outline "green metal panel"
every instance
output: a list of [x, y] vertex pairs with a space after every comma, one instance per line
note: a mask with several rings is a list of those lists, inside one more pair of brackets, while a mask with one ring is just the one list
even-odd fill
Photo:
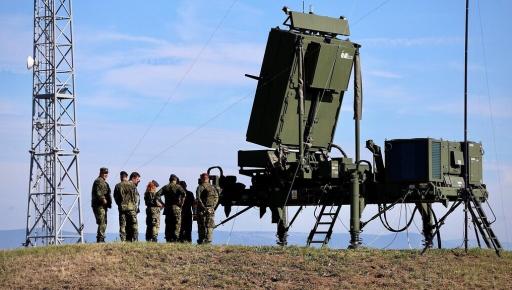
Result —
[[293, 31], [285, 31], [273, 28], [270, 32], [253, 105], [247, 133], [247, 141], [267, 147], [276, 147], [280, 144], [295, 148], [299, 145], [298, 95], [297, 56], [295, 50], [298, 37], [303, 37], [304, 62], [306, 73], [305, 80], [304, 101], [305, 119], [312, 111], [312, 103], [315, 98], [320, 100], [310, 136], [313, 148], [327, 148], [332, 141], [342, 102], [344, 92], [348, 87], [352, 67], [355, 48], [353, 43], [337, 39], [326, 39], [322, 36], [301, 34]]
[[442, 166], [441, 141], [438, 141], [430, 140], [430, 146], [431, 150], [430, 155], [431, 155], [430, 170], [429, 169], [431, 180], [435, 180], [440, 181], [442, 178]]
[[459, 167], [464, 165], [464, 156], [462, 151], [453, 151], [449, 152], [451, 153], [450, 160], [451, 158], [451, 166], [455, 167]]
[[464, 162], [464, 159], [462, 153], [461, 147], [461, 143], [459, 142], [448, 142], [449, 150], [449, 170], [448, 174], [454, 174], [458, 175], [462, 174], [462, 169], [461, 169]]
[[286, 103], [285, 99], [292, 97], [287, 94], [293, 63], [296, 56], [292, 53], [295, 49], [297, 35], [278, 29], [271, 29], [269, 35], [260, 74], [260, 79], [256, 91], [247, 133], [247, 141], [267, 147], [272, 147], [277, 129], [279, 125], [281, 116], [281, 111], [285, 109]]
[[470, 162], [469, 173], [470, 171], [469, 179], [469, 183], [472, 184], [481, 184], [482, 182], [482, 158], [480, 157], [470, 157]]
[[303, 13], [297, 12], [289, 12], [290, 17], [291, 25], [295, 28], [335, 34], [349, 36], [350, 34], [348, 22], [347, 20], [339, 18], [333, 18], [329, 17]]
[[469, 157], [469, 183], [473, 185], [479, 185], [483, 183], [483, 159], [482, 148], [481, 144], [477, 143], [470, 142], [468, 145]]

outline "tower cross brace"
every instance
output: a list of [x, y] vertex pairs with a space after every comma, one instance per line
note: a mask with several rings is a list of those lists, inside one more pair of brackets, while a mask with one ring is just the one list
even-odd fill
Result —
[[32, 132], [30, 152], [30, 169], [28, 195], [25, 246], [60, 244], [68, 242], [83, 242], [83, 227], [81, 207], [79, 169], [79, 150], [77, 140], [76, 97], [74, 73], [72, 17], [71, 0], [34, 0], [34, 31], [33, 54], [26, 67], [33, 70], [32, 117]]

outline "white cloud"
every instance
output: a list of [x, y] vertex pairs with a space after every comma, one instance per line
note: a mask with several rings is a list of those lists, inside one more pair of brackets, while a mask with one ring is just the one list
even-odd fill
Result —
[[103, 32], [94, 31], [96, 32], [91, 32], [80, 35], [80, 41], [86, 44], [94, 43], [98, 44], [102, 43], [115, 42], [135, 42], [148, 44], [155, 45], [164, 44], [167, 42], [161, 39], [145, 36], [133, 35], [115, 32], [111, 31]]
[[368, 38], [359, 40], [360, 43], [364, 43], [366, 47], [367, 46], [374, 46], [397, 47], [404, 47], [421, 46], [444, 45], [448, 45], [459, 44], [463, 42], [463, 38], [459, 37], [421, 37], [399, 38], [390, 38], [382, 37], [380, 38]]
[[241, 72], [250, 70], [248, 68], [244, 70], [239, 66], [231, 64], [223, 64], [211, 62], [199, 65], [192, 70], [190, 64], [164, 65], [137, 65], [115, 69], [106, 72], [102, 82], [104, 86], [110, 86], [121, 87], [134, 93], [145, 96], [165, 98], [176, 92], [174, 89], [182, 79], [186, 81], [188, 87], [193, 89], [193, 84], [201, 83], [204, 86], [235, 85], [239, 85], [247, 83]]
[[[168, 97], [174, 87], [183, 80], [185, 81], [179, 84], [179, 88], [193, 87], [197, 84], [205, 84], [209, 86], [234, 85], [243, 85], [248, 83], [243, 73], [257, 73], [264, 53], [264, 45], [259, 43], [245, 43], [217, 42], [206, 46], [202, 43], [170, 43], [166, 40], [112, 32], [99, 33], [99, 37], [91, 37], [97, 33], [89, 32], [90, 36], [85, 37], [86, 41], [82, 44], [86, 48], [88, 44], [99, 48], [92, 50], [82, 49], [77, 52], [77, 70], [89, 73], [97, 73], [99, 85], [111, 91], [119, 90], [149, 97]], [[107, 44], [112, 41], [118, 42], [123, 49], [111, 49]], [[123, 46], [122, 42], [134, 42], [139, 42], [138, 46]], [[103, 52], [97, 53], [97, 49]]]
[[[134, 48], [127, 48], [117, 49], [101, 48], [102, 52], [101, 55], [95, 51], [87, 51], [86, 49], [77, 53], [80, 69], [93, 70], [99, 71], [110, 68], [121, 66], [126, 66], [142, 64], [156, 65], [188, 61], [197, 59], [200, 61], [213, 61], [222, 63], [226, 62], [259, 65], [263, 56], [264, 49], [264, 45], [259, 43], [233, 43], [225, 42], [212, 44], [206, 47], [202, 44], [196, 43], [170, 43], [166, 41], [155, 39], [154, 42], [144, 44]], [[121, 42], [127, 38], [140, 38], [140, 36], [127, 35], [125, 34], [119, 38]], [[84, 46], [88, 46], [87, 42]]]
[[[424, 108], [432, 112], [441, 113], [449, 115], [454, 115], [461, 116], [463, 111], [463, 105], [461, 100], [457, 102], [445, 100], [441, 103], [429, 104]], [[484, 97], [480, 96], [474, 96], [469, 100], [468, 107], [468, 111], [469, 115], [483, 117], [489, 117], [491, 112], [488, 101], [484, 101]], [[509, 98], [494, 98], [492, 106], [492, 114], [494, 118], [512, 118], [512, 100]]]
[[366, 72], [367, 76], [368, 75], [381, 78], [395, 79], [399, 79], [403, 76], [399, 74], [391, 71], [382, 70], [372, 69], [371, 69]]
[[114, 95], [114, 93], [104, 92], [91, 95], [82, 95], [78, 96], [77, 104], [82, 105], [87, 107], [116, 109], [133, 108], [135, 105], [123, 95]]

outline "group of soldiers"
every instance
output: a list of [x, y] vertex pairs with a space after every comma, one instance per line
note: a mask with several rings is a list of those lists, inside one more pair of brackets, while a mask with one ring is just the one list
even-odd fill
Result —
[[[187, 185], [185, 181], [180, 181], [176, 175], [170, 174], [169, 183], [163, 186], [158, 191], [159, 183], [153, 179], [148, 183], [144, 196], [144, 200], [146, 207], [146, 241], [157, 242], [160, 223], [160, 216], [162, 209], [165, 216], [165, 238], [167, 242], [192, 242], [192, 226], [193, 220], [197, 220], [198, 230], [198, 244], [208, 244], [212, 242], [215, 210], [219, 200], [219, 191], [211, 184], [207, 173], [202, 173], [200, 176], [195, 198], [193, 193], [187, 190]], [[140, 176], [139, 172], [133, 172], [128, 176], [127, 172], [120, 171], [120, 181], [114, 188], [113, 196], [119, 212], [119, 228], [120, 240], [132, 242], [138, 240], [138, 226], [137, 215], [140, 211], [140, 197], [137, 187], [140, 182]], [[105, 242], [105, 233], [107, 225], [107, 212], [112, 206], [112, 196], [110, 187], [107, 181], [109, 172], [107, 168], [101, 167], [98, 178], [94, 182], [92, 188], [92, 207], [98, 227], [97, 232], [97, 243]]]

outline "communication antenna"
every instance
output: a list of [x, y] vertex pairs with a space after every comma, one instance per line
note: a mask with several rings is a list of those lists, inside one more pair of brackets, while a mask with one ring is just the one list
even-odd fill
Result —
[[79, 151], [76, 130], [77, 123], [76, 116], [73, 49], [72, 13], [71, 0], [34, 0], [34, 30], [33, 55], [27, 58], [27, 68], [33, 72], [32, 117], [32, 134], [30, 152], [30, 165], [25, 246], [60, 244], [67, 242], [83, 242], [83, 228], [81, 208], [79, 172]]
[[468, 110], [467, 103], [468, 95], [467, 97], [468, 71], [468, 28], [469, 6], [469, 0], [466, 0], [465, 19], [465, 48], [464, 71], [464, 154], [465, 158], [464, 183], [465, 184], [464, 191], [464, 224], [465, 228], [464, 233], [464, 243], [466, 253], [468, 248], [468, 222], [469, 198], [469, 194], [471, 194], [469, 186], [469, 155], [467, 133], [468, 133], [467, 118], [467, 108]]

